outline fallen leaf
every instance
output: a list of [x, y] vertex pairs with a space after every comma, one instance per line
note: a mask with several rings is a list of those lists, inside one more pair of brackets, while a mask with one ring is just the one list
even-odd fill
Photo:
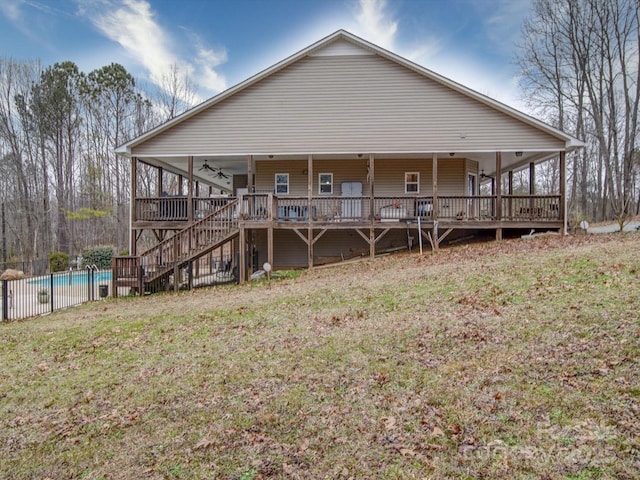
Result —
[[388, 429], [392, 429], [395, 427], [396, 423], [395, 417], [391, 417], [393, 416], [389, 417], [383, 417], [383, 418], [385, 421], [385, 427]]

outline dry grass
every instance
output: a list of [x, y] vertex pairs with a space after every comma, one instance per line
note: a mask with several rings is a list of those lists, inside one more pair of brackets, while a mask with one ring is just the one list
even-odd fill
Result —
[[544, 238], [462, 246], [427, 255], [403, 255], [299, 274], [297, 278], [169, 295], [107, 301], [0, 328], [0, 478], [218, 478], [222, 479], [311, 478], [564, 478], [568, 479], [635, 478], [640, 470], [640, 391], [638, 362], [640, 323], [640, 233], [596, 237]]

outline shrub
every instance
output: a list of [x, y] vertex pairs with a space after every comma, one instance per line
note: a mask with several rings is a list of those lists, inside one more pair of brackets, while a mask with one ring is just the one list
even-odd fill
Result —
[[9, 269], [17, 269], [19, 264], [21, 263], [19, 259], [15, 256], [10, 256], [7, 260], [4, 266], [4, 268]]
[[95, 265], [99, 269], [107, 269], [111, 268], [112, 257], [113, 257], [115, 251], [114, 247], [108, 246], [100, 246], [98, 247], [88, 248], [82, 251], [82, 257], [83, 267], [91, 266]]
[[49, 255], [49, 265], [51, 273], [55, 272], [64, 271], [69, 268], [69, 255], [63, 252], [54, 252]]

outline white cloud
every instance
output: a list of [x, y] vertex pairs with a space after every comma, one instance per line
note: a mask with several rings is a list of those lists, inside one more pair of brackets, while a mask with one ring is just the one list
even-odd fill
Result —
[[513, 51], [513, 47], [520, 37], [522, 23], [525, 17], [531, 10], [532, 6], [530, 0], [496, 0], [492, 2], [487, 2], [483, 0], [475, 0], [475, 7], [479, 13], [478, 17], [482, 19], [482, 27], [487, 38], [497, 50], [509, 53]]
[[227, 61], [227, 52], [223, 49], [216, 50], [205, 46], [201, 39], [198, 35], [191, 33], [189, 35], [196, 49], [195, 63], [200, 68], [193, 72], [194, 79], [198, 84], [207, 86], [208, 90], [219, 92], [225, 90], [227, 86], [226, 78], [214, 69]]
[[[131, 56], [145, 68], [152, 83], [161, 87], [174, 66], [178, 66], [180, 70], [189, 74], [199, 90], [205, 90], [209, 93], [218, 93], [226, 88], [226, 79], [214, 69], [226, 60], [226, 51], [219, 52], [204, 46], [200, 40], [194, 42], [196, 51], [189, 53], [189, 57], [196, 57], [195, 64], [183, 59], [186, 55], [180, 55], [173, 45], [171, 35], [161, 27], [149, 2], [145, 0], [90, 0], [81, 4], [81, 11], [103, 35], [122, 46]], [[195, 101], [201, 101], [200, 97]]]
[[2, 11], [3, 15], [13, 22], [19, 21], [21, 15], [20, 6], [22, 4], [22, 0], [4, 0], [0, 2], [0, 8]]
[[364, 38], [379, 46], [389, 50], [393, 50], [395, 38], [398, 27], [398, 22], [392, 19], [390, 15], [384, 12], [387, 6], [386, 0], [358, 0], [358, 6], [355, 17], [357, 22], [358, 34]]

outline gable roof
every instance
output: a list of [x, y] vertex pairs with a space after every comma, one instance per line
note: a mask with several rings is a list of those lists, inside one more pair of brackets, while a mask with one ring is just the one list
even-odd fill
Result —
[[419, 74], [437, 83], [487, 106], [564, 142], [566, 150], [582, 147], [583, 143], [571, 136], [539, 120], [434, 72], [358, 37], [344, 30], [338, 30], [332, 34], [236, 85], [142, 135], [122, 145], [116, 149], [117, 153], [130, 155], [132, 149], [210, 108], [262, 81], [304, 58], [314, 55], [320, 56], [341, 54], [346, 55], [367, 51], [373, 55], [377, 55]]

